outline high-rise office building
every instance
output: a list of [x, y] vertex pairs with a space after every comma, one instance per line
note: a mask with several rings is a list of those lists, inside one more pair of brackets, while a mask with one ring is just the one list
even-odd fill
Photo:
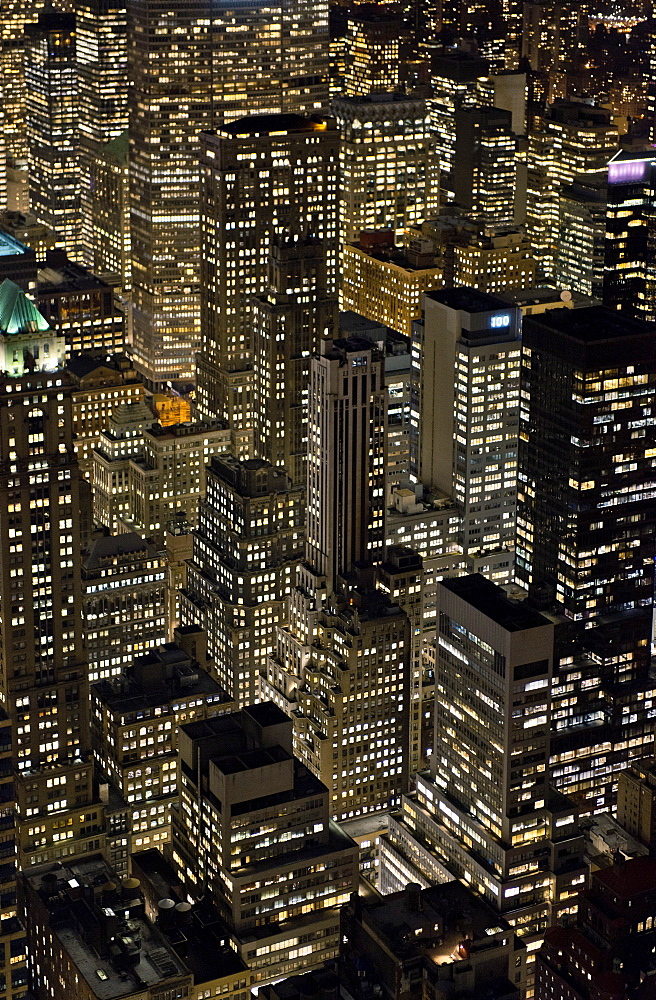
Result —
[[95, 268], [100, 244], [96, 211], [98, 200], [95, 187], [99, 172], [96, 160], [104, 161], [104, 147], [124, 133], [128, 126], [127, 17], [127, 3], [123, 0], [82, 0], [76, 7], [76, 53], [78, 88], [81, 232], [82, 253], [87, 264]]
[[0, 287], [0, 344], [3, 375], [0, 391], [0, 484], [5, 501], [0, 509], [0, 542], [2, 549], [0, 592], [4, 633], [0, 650], [0, 698], [13, 724], [18, 833], [18, 857], [20, 867], [98, 848], [102, 824], [102, 808], [94, 800], [88, 721], [88, 680], [83, 648], [80, 570], [80, 474], [72, 441], [71, 383], [63, 369], [64, 344], [17, 286], [7, 280]]
[[424, 634], [424, 570], [422, 557], [415, 551], [401, 546], [386, 546], [385, 559], [378, 571], [379, 586], [384, 593], [407, 614], [409, 622], [409, 661], [407, 761], [407, 772], [412, 775], [426, 766], [422, 743], [425, 715], [434, 698], [434, 680], [431, 671], [425, 668], [423, 656]]
[[182, 624], [196, 623], [207, 633], [208, 654], [215, 662], [218, 681], [234, 700], [236, 707], [246, 707], [259, 699], [259, 675], [265, 671], [267, 657], [274, 651], [277, 626], [285, 620], [286, 599], [295, 582], [296, 570], [302, 554], [305, 492], [301, 486], [292, 487], [284, 470], [258, 458], [242, 462], [228, 455], [213, 459], [207, 470], [205, 498], [200, 502], [198, 526], [194, 533], [192, 557], [188, 565], [186, 587], [181, 599]]
[[652, 451], [653, 401], [656, 390], [650, 326], [601, 307], [571, 310], [556, 309], [524, 320], [522, 356], [516, 576], [539, 607], [555, 608], [570, 625], [557, 630], [557, 665], [553, 686], [554, 728], [551, 751], [553, 784], [579, 801], [586, 812], [615, 807], [616, 772], [636, 758], [653, 753], [653, 681], [649, 676], [649, 649], [654, 578]]
[[172, 857], [187, 893], [196, 900], [208, 893], [226, 918], [233, 945], [261, 983], [319, 964], [335, 955], [339, 947], [339, 908], [358, 887], [357, 845], [330, 821], [330, 791], [292, 754], [292, 723], [277, 706], [265, 702], [224, 717], [181, 726], [179, 737], [181, 809], [173, 813]]
[[25, 72], [27, 94], [26, 117], [29, 152], [30, 206], [38, 221], [52, 228], [61, 238], [67, 254], [73, 259], [78, 259], [80, 248], [80, 173], [78, 143], [79, 121], [75, 15], [50, 9], [42, 11], [36, 24], [27, 25], [26, 31], [29, 41], [26, 55]]
[[408, 547], [422, 557], [424, 571], [424, 578], [422, 587], [424, 631], [431, 633], [435, 631], [437, 610], [436, 589], [439, 580], [463, 574], [466, 570], [466, 562], [463, 554], [461, 525], [462, 517], [453, 497], [434, 488], [414, 484], [408, 487], [398, 487], [392, 491], [392, 501], [386, 512], [386, 545]]
[[26, 88], [25, 67], [27, 46], [26, 27], [36, 21], [42, 4], [35, 0], [7, 0], [0, 13], [0, 72], [4, 137], [3, 141], [7, 164], [27, 179], [26, 173], [28, 153], [28, 142], [26, 120]]
[[559, 193], [564, 186], [572, 184], [577, 175], [604, 168], [617, 149], [618, 141], [617, 129], [608, 110], [582, 101], [554, 101], [544, 112], [534, 116], [529, 135], [527, 158], [527, 192], [526, 229], [543, 277], [554, 276], [559, 228]]
[[163, 4], [158, 0], [138, 0], [130, 5], [128, 42], [129, 114], [130, 122], [129, 189], [133, 293], [132, 298], [132, 350], [134, 362], [147, 381], [156, 386], [177, 379], [189, 381], [194, 377], [194, 355], [199, 343], [200, 247], [199, 182], [198, 156], [200, 131], [212, 125], [212, 25], [207, 2], [188, 3], [184, 0]]
[[386, 396], [383, 355], [369, 340], [353, 338], [322, 344], [320, 355], [312, 359], [309, 410], [306, 549], [297, 587], [291, 592], [286, 625], [278, 630], [277, 649], [269, 659], [262, 694], [280, 704], [293, 719], [296, 755], [331, 789], [331, 813], [343, 821], [397, 805], [407, 777], [408, 714], [410, 635], [409, 618], [399, 605], [374, 587], [375, 567], [383, 560], [384, 536], [386, 429]]
[[201, 154], [203, 182], [202, 228], [203, 234], [202, 293], [202, 349], [198, 361], [198, 399], [201, 413], [227, 421], [233, 433], [233, 450], [240, 458], [253, 455], [253, 342], [252, 299], [269, 290], [268, 262], [273, 243], [281, 236], [293, 239], [315, 238], [321, 240], [325, 271], [325, 291], [332, 296], [336, 286], [337, 248], [337, 183], [339, 136], [334, 124], [320, 116], [284, 115], [255, 115], [234, 121], [215, 133], [203, 133]]
[[384, 357], [384, 368], [387, 396], [386, 508], [392, 501], [393, 492], [399, 483], [408, 481], [410, 462], [410, 386], [411, 360], [410, 343], [405, 336], [386, 326], [356, 313], [347, 311], [340, 314], [340, 331], [343, 338], [358, 337], [369, 341], [379, 349]]
[[393, 93], [381, 94], [377, 93], [359, 97], [334, 99], [332, 106], [341, 134], [341, 155], [340, 230], [342, 241], [358, 241], [363, 230], [386, 228], [398, 231], [408, 228], [437, 213], [439, 202], [439, 159], [430, 125], [428, 105], [425, 100]]
[[375, 93], [393, 92], [400, 89], [400, 44], [403, 38], [404, 27], [400, 9], [382, 4], [359, 4], [348, 12], [345, 53], [344, 95], [350, 97], [362, 97]]
[[656, 160], [652, 148], [641, 152], [621, 151], [614, 156], [608, 166], [608, 178], [605, 267], [603, 295], [605, 304], [628, 315], [652, 322], [656, 320], [656, 269], [652, 250], [656, 228], [654, 213], [654, 180], [656, 176]]
[[606, 248], [607, 182], [605, 170], [576, 176], [571, 184], [561, 188], [559, 195], [559, 229], [555, 265], [556, 282], [560, 287], [573, 290], [592, 297], [601, 298], [604, 280], [604, 264]]
[[517, 179], [516, 138], [512, 130], [512, 112], [497, 108], [475, 105], [456, 108], [455, 115], [456, 136], [453, 163], [453, 186], [456, 203], [471, 216], [497, 228], [514, 223]]
[[603, 618], [593, 625], [587, 620], [576, 622], [555, 616], [560, 623], [556, 633], [557, 659], [552, 687], [553, 725], [550, 759], [554, 787], [574, 800], [583, 816], [603, 811], [614, 811], [618, 795], [618, 776], [626, 767], [655, 752], [653, 707], [656, 696], [656, 683], [650, 675], [650, 651], [651, 607]]
[[517, 487], [517, 456], [519, 427], [520, 311], [499, 299], [464, 287], [428, 293], [424, 298], [424, 317], [415, 324], [413, 334], [413, 393], [411, 439], [411, 462], [416, 480], [454, 497], [462, 518], [460, 526], [462, 550], [473, 571], [490, 573], [497, 582], [508, 582], [512, 577]]
[[435, 739], [430, 771], [417, 775], [416, 791], [404, 797], [401, 815], [392, 818], [381, 862], [381, 883], [395, 886], [386, 880], [386, 855], [397, 856], [390, 870], [416, 871], [421, 883], [444, 880], [444, 865], [489, 901], [529, 943], [541, 940], [543, 931], [561, 915], [574, 912], [577, 891], [586, 883], [586, 867], [582, 858], [583, 839], [578, 832], [576, 811], [570, 801], [550, 787], [549, 760], [552, 714], [550, 687], [554, 666], [554, 623], [523, 604], [509, 599], [503, 590], [478, 574], [440, 582], [438, 640], [435, 686]]
[[307, 539], [306, 560], [320, 577], [325, 577], [330, 592], [337, 587], [339, 578], [354, 574], [359, 564], [375, 564], [381, 561], [384, 544], [386, 430], [387, 413], [383, 358], [380, 352], [368, 341], [354, 339], [322, 344], [320, 354], [313, 359], [311, 371], [309, 443], [307, 489]]
[[656, 375], [650, 326], [624, 317], [604, 307], [571, 310], [559, 309], [524, 320], [521, 381], [522, 397], [518, 500], [517, 579], [533, 594], [548, 596], [573, 620], [590, 619], [616, 612], [648, 607], [653, 598], [654, 575], [652, 434]]
[[[311, 114], [326, 108], [328, 98], [330, 52], [329, 43], [328, 1], [320, 0], [309, 8], [299, 0], [287, 5], [278, 0], [272, 7], [263, 7], [251, 0], [246, 3], [232, 3], [211, 12], [215, 48], [212, 54], [213, 100], [216, 126], [221, 126], [253, 112], [261, 114]], [[208, 15], [203, 3], [204, 15]]]
[[287, 239], [283, 236], [273, 241], [270, 249], [268, 289], [252, 301], [253, 363], [254, 434], [254, 451], [257, 457], [284, 468], [293, 485], [305, 485], [306, 475], [309, 376], [310, 356], [317, 351], [321, 340], [332, 338], [336, 331], [338, 303], [335, 288], [328, 289], [329, 273], [325, 242], [319, 238]]
[[101, 147], [90, 161], [88, 203], [83, 210], [84, 218], [90, 217], [93, 221], [92, 229], [84, 228], [83, 235], [84, 242], [88, 249], [90, 266], [94, 273], [105, 278], [127, 295], [131, 287], [131, 250], [128, 153], [129, 149], [129, 137], [127, 129], [120, 136]]
[[487, 60], [475, 57], [461, 50], [456, 50], [445, 54], [433, 54], [431, 78], [433, 95], [429, 103], [430, 111], [430, 123], [439, 161], [439, 176], [440, 198], [443, 203], [453, 200], [455, 195], [454, 160], [456, 143], [456, 109], [469, 102], [476, 103], [475, 96], [479, 82], [490, 74]]
[[587, 5], [569, 0], [524, 0], [521, 47], [522, 58], [531, 68], [535, 98], [552, 100], [566, 95], [566, 72], [574, 68], [580, 55], [584, 54], [584, 48], [587, 32]]
[[167, 631], [165, 589], [165, 566], [163, 557], [152, 545], [134, 533], [111, 535], [108, 529], [91, 543], [82, 560], [83, 624], [85, 642], [89, 663], [89, 678], [92, 682], [114, 677], [130, 665], [135, 657], [165, 641]]
[[[194, 356], [201, 342], [200, 295], [207, 282], [201, 271], [199, 135], [202, 131], [243, 116], [255, 108], [263, 114], [310, 113], [326, 105], [328, 96], [328, 4], [324, 0], [310, 10], [303, 6], [266, 8], [251, 3], [212, 9], [206, 0], [163, 4], [159, 0], [141, 0], [131, 5], [128, 56], [129, 78], [132, 82], [130, 112], [130, 190], [133, 290], [133, 349], [136, 362], [151, 383], [194, 377]], [[213, 283], [209, 293], [219, 294]]]

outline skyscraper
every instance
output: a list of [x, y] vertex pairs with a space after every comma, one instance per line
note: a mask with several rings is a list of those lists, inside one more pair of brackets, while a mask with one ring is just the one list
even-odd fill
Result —
[[456, 203], [464, 208], [468, 214], [493, 226], [511, 225], [514, 221], [517, 179], [516, 139], [512, 129], [512, 116], [510, 112], [499, 108], [475, 105], [457, 108], [455, 112], [456, 137], [453, 164], [453, 186]]
[[293, 488], [282, 470], [259, 458], [241, 462], [229, 455], [213, 459], [207, 470], [205, 498], [200, 502], [198, 525], [193, 537], [193, 553], [187, 569], [187, 585], [181, 597], [181, 617], [183, 624], [196, 623], [207, 633], [208, 655], [215, 662], [218, 681], [240, 709], [258, 701], [260, 673], [265, 671], [267, 656], [273, 652], [277, 627], [285, 619], [286, 599], [295, 582], [296, 571], [302, 552], [304, 509], [304, 489], [298, 486]]
[[556, 257], [555, 275], [558, 286], [598, 298], [602, 297], [604, 278], [604, 264], [606, 248], [607, 190], [606, 170], [576, 176], [571, 184], [561, 188], [559, 195], [559, 235]]
[[328, 1], [319, 0], [310, 7], [300, 0], [284, 3], [279, 0], [267, 8], [251, 0], [237, 3], [233, 1], [223, 6], [210, 8], [216, 44], [213, 53], [214, 108], [216, 124], [220, 126], [250, 113], [269, 114], [311, 114], [325, 108], [328, 100], [329, 54]]
[[200, 225], [198, 152], [200, 131], [212, 125], [212, 24], [208, 0], [189, 3], [184, 0], [138, 0], [130, 5], [128, 41], [128, 76], [131, 81], [129, 111], [130, 126], [129, 187], [133, 293], [132, 300], [132, 351], [135, 365], [150, 384], [159, 385], [178, 379], [189, 381], [194, 377], [194, 356], [199, 340]]
[[21, 867], [98, 848], [102, 824], [102, 807], [94, 801], [88, 718], [89, 702], [87, 667], [83, 654], [80, 570], [80, 475], [72, 440], [71, 383], [63, 368], [64, 344], [17, 286], [7, 280], [0, 287], [0, 342], [3, 376], [0, 391], [0, 484], [5, 501], [0, 509], [0, 544], [3, 552], [0, 591], [4, 635], [0, 651], [0, 697], [13, 723], [19, 833], [19, 863]]
[[133, 282], [133, 349], [135, 361], [150, 383], [164, 383], [172, 379], [188, 380], [194, 376], [194, 356], [200, 344], [200, 297], [201, 271], [199, 136], [202, 131], [243, 116], [254, 108], [265, 114], [313, 112], [327, 103], [328, 49], [328, 6], [325, 0], [310, 9], [298, 2], [292, 9], [278, 5], [265, 8], [251, 3], [218, 7], [209, 0], [172, 0], [138, 0], [130, 6], [128, 64], [130, 81], [130, 191]]
[[27, 26], [28, 46], [25, 68], [27, 94], [26, 114], [29, 154], [30, 205], [38, 221], [54, 229], [61, 238], [67, 254], [74, 259], [78, 259], [80, 248], [80, 181], [78, 139], [79, 123], [75, 15], [48, 10], [40, 13], [38, 22]]
[[376, 93], [360, 97], [334, 99], [332, 106], [341, 134], [341, 167], [340, 232], [344, 241], [359, 240], [362, 230], [384, 228], [399, 231], [416, 224], [436, 213], [439, 203], [439, 160], [430, 126], [428, 106], [425, 100], [396, 93]]
[[517, 458], [519, 423], [520, 311], [497, 298], [467, 287], [427, 293], [424, 298], [424, 317], [413, 329], [413, 393], [411, 439], [411, 461], [417, 481], [453, 496], [462, 518], [460, 528], [462, 549], [473, 571], [490, 573], [497, 582], [508, 582], [512, 577], [517, 481]]
[[453, 201], [455, 189], [455, 180], [453, 175], [456, 140], [456, 110], [463, 104], [472, 100], [480, 80], [488, 76], [490, 66], [486, 60], [472, 56], [460, 49], [443, 55], [434, 55], [431, 63], [433, 95], [429, 103], [431, 128], [439, 160], [440, 201]]
[[573, 621], [649, 606], [653, 597], [654, 533], [652, 447], [656, 378], [651, 327], [601, 307], [553, 310], [524, 320], [521, 381], [522, 397], [518, 500], [517, 579], [534, 595], [550, 599]]
[[374, 93], [393, 92], [400, 89], [400, 45], [403, 35], [403, 22], [399, 9], [381, 4], [359, 4], [348, 13], [345, 62], [344, 95], [351, 97], [362, 97]]
[[339, 579], [354, 575], [358, 567], [381, 562], [384, 544], [386, 429], [387, 414], [383, 357], [368, 341], [353, 339], [322, 344], [320, 355], [313, 359], [310, 389], [306, 560], [320, 577], [325, 577], [329, 592], [339, 588]]
[[[128, 125], [127, 16], [126, 0], [84, 0], [76, 6], [76, 59], [77, 63], [80, 163], [81, 237], [84, 259], [93, 268], [102, 256], [102, 241], [111, 238], [98, 215], [99, 194], [96, 190], [102, 165], [106, 165], [105, 147], [125, 133]], [[108, 268], [105, 264], [104, 269], [120, 273], [119, 267]]]
[[[521, 936], [539, 942], [545, 929], [561, 914], [573, 912], [576, 894], [587, 878], [576, 814], [571, 802], [551, 788], [549, 765], [552, 713], [550, 689], [554, 663], [554, 623], [531, 609], [508, 598], [503, 590], [477, 574], [438, 583], [439, 614], [435, 704], [435, 738], [430, 770], [417, 776], [416, 791], [404, 797], [402, 814], [392, 819], [381, 867], [387, 869], [386, 855], [398, 850], [406, 866], [414, 867], [423, 883], [439, 874], [439, 864], [445, 864], [498, 909]], [[382, 883], [393, 886], [382, 871]]]
[[335, 294], [337, 258], [337, 182], [339, 137], [332, 121], [316, 116], [289, 115], [255, 115], [232, 122], [216, 132], [202, 135], [202, 229], [203, 233], [202, 294], [202, 349], [198, 361], [198, 397], [201, 413], [228, 421], [233, 433], [233, 450], [239, 457], [250, 457], [253, 446], [253, 343], [252, 308], [253, 298], [269, 290], [268, 264], [270, 251], [276, 239], [320, 239], [321, 267], [325, 269], [325, 293]]
[[27, 42], [25, 31], [27, 25], [33, 23], [37, 20], [41, 4], [36, 0], [9, 0], [3, 6], [0, 16], [0, 61], [2, 84], [2, 96], [6, 150], [8, 161], [13, 165], [27, 166], [28, 146], [26, 120], [26, 92], [25, 65]]
[[[330, 339], [336, 331], [338, 301], [328, 264], [325, 243], [320, 238], [288, 239], [283, 236], [273, 240], [270, 248], [268, 289], [252, 301], [253, 349], [253, 368], [254, 430], [254, 451], [257, 456], [285, 469], [293, 484], [305, 486], [308, 431], [308, 405], [310, 356], [318, 350], [321, 339]], [[329, 279], [333, 288], [329, 292]]]
[[312, 359], [309, 403], [306, 553], [296, 587], [290, 595], [286, 624], [278, 630], [277, 647], [268, 662], [262, 694], [278, 703], [294, 720], [294, 751], [331, 790], [331, 814], [345, 820], [397, 805], [408, 774], [408, 710], [410, 659], [410, 627], [407, 615], [397, 603], [375, 587], [375, 569], [383, 559], [384, 535], [386, 432], [386, 396], [383, 355], [371, 342], [354, 337], [321, 344], [321, 353]]
[[606, 246], [603, 295], [605, 304], [632, 317], [656, 322], [656, 269], [653, 252], [656, 235], [656, 161], [652, 147], [643, 151], [622, 150], [614, 156], [608, 166], [608, 184], [606, 230]]
[[559, 192], [563, 186], [571, 184], [577, 175], [603, 168], [616, 150], [618, 143], [617, 129], [608, 110], [582, 101], [563, 101], [556, 101], [534, 118], [533, 125], [529, 133], [527, 160], [527, 200], [526, 231], [533, 245], [534, 252], [544, 276], [553, 277], [559, 229]]

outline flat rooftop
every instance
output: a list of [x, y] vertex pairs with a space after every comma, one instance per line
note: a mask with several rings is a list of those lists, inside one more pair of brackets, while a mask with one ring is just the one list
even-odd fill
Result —
[[243, 712], [249, 716], [258, 724], [263, 727], [275, 726], [285, 724], [289, 721], [289, 717], [274, 703], [270, 702], [261, 702], [244, 708]]
[[526, 322], [540, 324], [574, 339], [590, 344], [598, 343], [619, 338], [649, 335], [653, 336], [652, 326], [639, 320], [632, 319], [615, 310], [600, 305], [577, 309], [554, 309], [542, 314], [528, 318]]
[[97, 290], [111, 293], [111, 287], [105, 282], [90, 271], [78, 264], [68, 259], [64, 251], [52, 251], [47, 255], [45, 267], [41, 267], [37, 273], [37, 296], [80, 291], [90, 291]]
[[525, 604], [512, 601], [503, 590], [480, 574], [471, 574], [460, 578], [442, 580], [439, 585], [451, 592], [501, 626], [508, 632], [514, 632], [550, 625], [550, 620]]
[[292, 759], [291, 755], [280, 746], [275, 746], [268, 748], [261, 748], [245, 751], [241, 753], [213, 759], [213, 766], [224, 775], [230, 775], [262, 768]]
[[311, 132], [327, 131], [331, 127], [330, 120], [318, 115], [309, 116], [291, 113], [282, 113], [280, 114], [268, 114], [245, 116], [221, 126], [219, 134], [227, 134], [232, 136], [280, 133]]
[[[101, 1000], [117, 1000], [156, 986], [172, 978], [189, 975], [186, 965], [180, 960], [156, 925], [139, 913], [139, 906], [129, 905], [130, 920], [124, 927], [121, 903], [96, 905], [83, 895], [82, 886], [90, 887], [93, 892], [115, 881], [115, 873], [101, 856], [94, 857], [62, 865], [50, 865], [27, 877], [31, 888], [39, 894], [51, 914], [51, 929], [78, 972], [86, 981], [91, 992]], [[108, 935], [130, 934], [138, 946], [137, 960], [131, 964], [112, 961], [110, 948], [101, 956], [84, 932], [103, 920], [108, 920]], [[44, 875], [54, 880], [47, 890], [42, 888]]]
[[656, 860], [648, 857], [641, 857], [632, 859], [595, 873], [592, 886], [596, 883], [603, 885], [620, 899], [627, 900], [635, 896], [656, 892]]
[[455, 310], [460, 310], [472, 314], [490, 312], [508, 308], [508, 303], [500, 298], [488, 294], [472, 288], [460, 287], [427, 292], [425, 297]]

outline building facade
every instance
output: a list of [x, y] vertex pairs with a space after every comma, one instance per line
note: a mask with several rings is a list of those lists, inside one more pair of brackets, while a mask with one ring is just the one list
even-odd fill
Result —
[[29, 154], [30, 206], [38, 221], [58, 232], [67, 253], [75, 260], [79, 256], [81, 230], [79, 157], [77, 139], [78, 112], [77, 107], [77, 75], [75, 18], [72, 14], [52, 10], [41, 12], [37, 23], [28, 25], [26, 31], [28, 42], [25, 65], [26, 92], [26, 118]]
[[283, 471], [260, 459], [243, 462], [228, 455], [213, 459], [207, 471], [205, 497], [200, 503], [198, 525], [193, 536], [192, 557], [187, 568], [186, 588], [181, 598], [181, 617], [184, 624], [195, 623], [207, 632], [209, 656], [216, 662], [218, 680], [240, 708], [254, 703], [259, 698], [260, 674], [265, 671], [267, 656], [274, 652], [276, 629], [285, 620], [286, 598], [295, 583], [296, 572], [302, 553], [305, 490], [298, 487], [293, 488]]
[[216, 132], [202, 135], [202, 214], [203, 258], [202, 344], [198, 364], [198, 400], [201, 413], [227, 421], [233, 433], [233, 449], [238, 457], [253, 457], [253, 298], [269, 291], [269, 258], [274, 242], [282, 236], [292, 240], [319, 239], [326, 294], [333, 296], [336, 288], [337, 248], [337, 184], [339, 137], [333, 122], [322, 117], [293, 114], [254, 115], [231, 122]]
[[274, 704], [263, 702], [223, 718], [188, 724], [180, 729], [181, 809], [173, 815], [173, 859], [183, 884], [193, 899], [208, 891], [223, 914], [238, 952], [258, 981], [263, 983], [319, 964], [335, 955], [339, 947], [339, 909], [358, 885], [358, 847], [330, 821], [330, 791], [292, 754], [292, 722]]
[[386, 228], [401, 231], [437, 213], [439, 202], [439, 160], [430, 126], [427, 101], [393, 93], [377, 94], [360, 97], [334, 99], [332, 107], [341, 134], [341, 153], [340, 234], [345, 242], [359, 241], [362, 230]]

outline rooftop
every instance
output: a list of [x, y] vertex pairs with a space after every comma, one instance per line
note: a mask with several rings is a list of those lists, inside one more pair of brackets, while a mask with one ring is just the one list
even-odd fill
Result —
[[227, 697], [216, 680], [174, 643], [169, 643], [140, 657], [121, 675], [92, 685], [92, 696], [123, 721], [136, 713], [167, 705], [187, 696], [207, 695], [215, 703], [228, 701]]
[[46, 266], [40, 269], [37, 274], [38, 287], [37, 295], [44, 296], [54, 292], [61, 293], [76, 291], [88, 291], [96, 289], [111, 292], [110, 286], [90, 271], [69, 259], [63, 251], [50, 251], [46, 257]]
[[455, 310], [460, 310], [472, 314], [496, 311], [500, 309], [507, 309], [507, 303], [501, 299], [473, 288], [459, 287], [427, 292], [425, 297]]
[[50, 865], [33, 871], [27, 878], [31, 890], [37, 894], [50, 914], [51, 930], [73, 965], [99, 1000], [117, 1000], [187, 974], [187, 970], [157, 927], [146, 918], [138, 880], [124, 880], [121, 886], [117, 885], [115, 873], [100, 855], [64, 865]]
[[274, 703], [269, 701], [267, 702], [261, 702], [244, 708], [243, 712], [249, 716], [259, 725], [263, 727], [282, 725], [288, 723], [288, 716]]
[[457, 880], [423, 889], [418, 884], [410, 883], [405, 889], [364, 904], [362, 908], [362, 924], [385, 942], [394, 954], [405, 959], [415, 952], [426, 956], [438, 965], [467, 960], [472, 952], [496, 948], [513, 939], [507, 923], [488, 903], [473, 894]]
[[221, 126], [220, 133], [236, 136], [241, 135], [247, 135], [325, 131], [329, 128], [328, 120], [318, 114], [309, 116], [290, 113], [281, 114], [267, 114], [246, 116]]
[[213, 766], [225, 776], [257, 769], [292, 759], [291, 755], [280, 746], [275, 746], [267, 748], [258, 748], [244, 751], [238, 754], [213, 759]]
[[38, 332], [50, 332], [51, 328], [34, 303], [27, 296], [17, 284], [9, 279], [5, 279], [0, 286], [0, 333], [4, 335]]
[[79, 379], [83, 379], [93, 372], [102, 368], [109, 369], [116, 373], [117, 381], [124, 381], [126, 374], [131, 381], [139, 381], [127, 356], [123, 354], [109, 355], [103, 355], [86, 351], [73, 356], [66, 362], [66, 369]]
[[84, 571], [88, 572], [100, 569], [109, 562], [120, 562], [122, 558], [139, 554], [143, 556], [156, 556], [156, 550], [143, 538], [134, 532], [113, 535], [106, 533], [95, 539], [91, 544], [87, 555], [83, 560], [82, 566]]
[[656, 892], [656, 860], [649, 857], [639, 857], [615, 864], [611, 867], [594, 873], [593, 878], [593, 889], [595, 884], [603, 886], [621, 900], [627, 900], [643, 894]]
[[569, 359], [580, 358], [582, 363], [586, 360], [593, 365], [598, 360], [603, 367], [609, 352], [614, 356], [617, 350], [616, 341], [632, 341], [642, 354], [646, 352], [649, 358], [653, 357], [653, 331], [650, 323], [632, 319], [618, 311], [598, 305], [574, 309], [552, 309], [547, 312], [524, 318], [523, 334], [533, 347], [538, 346], [549, 353], [553, 352], [559, 356], [564, 353]]
[[573, 310], [552, 310], [531, 320], [564, 333], [571, 337], [590, 343], [594, 343], [616, 338], [652, 333], [651, 327], [641, 321], [631, 319], [620, 313], [602, 306], [592, 306], [588, 308]]
[[550, 625], [548, 619], [523, 603], [519, 603], [508, 598], [504, 590], [480, 574], [471, 574], [464, 577], [440, 580], [440, 586], [451, 592], [501, 626], [508, 632], [513, 632]]

